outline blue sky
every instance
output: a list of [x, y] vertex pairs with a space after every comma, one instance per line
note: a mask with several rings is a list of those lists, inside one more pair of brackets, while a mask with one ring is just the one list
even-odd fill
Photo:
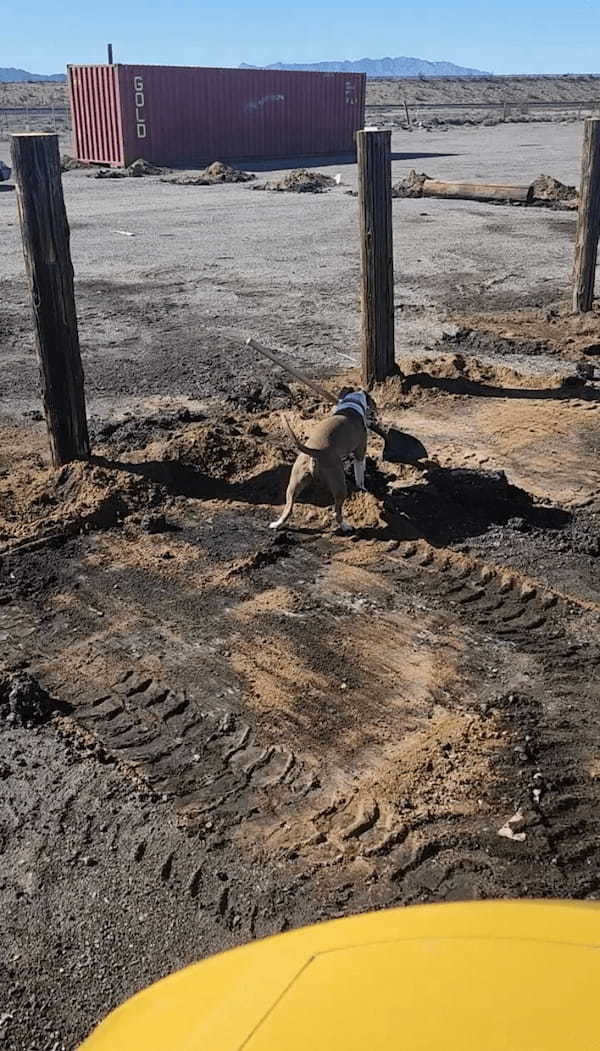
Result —
[[237, 65], [242, 61], [261, 65], [280, 60], [311, 61], [330, 59], [407, 55], [434, 60], [446, 60], [499, 73], [522, 72], [600, 72], [600, 3], [596, 0], [526, 0], [505, 0], [491, 5], [484, 0], [430, 0], [426, 3], [401, 4], [394, 0], [369, 3], [345, 0], [324, 4], [318, 0], [260, 0], [194, 3], [189, 0], [105, 0], [101, 2], [26, 0], [23, 4], [5, 0], [1, 17], [0, 66], [15, 66], [35, 72], [60, 72], [68, 62], [103, 62], [108, 39], [115, 45], [115, 61], [195, 65]]

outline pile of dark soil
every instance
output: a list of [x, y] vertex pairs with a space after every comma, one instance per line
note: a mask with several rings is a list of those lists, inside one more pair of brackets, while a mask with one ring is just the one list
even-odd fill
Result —
[[102, 168], [94, 172], [92, 177], [99, 179], [111, 179], [132, 177], [137, 178], [148, 176], [155, 176], [164, 174], [164, 169], [154, 165], [141, 158], [139, 158], [123, 169], [117, 168]]
[[175, 173], [164, 176], [161, 181], [178, 185], [197, 185], [201, 186], [231, 183], [247, 182], [255, 179], [255, 175], [232, 167], [219, 161], [215, 161], [202, 171], [195, 173], [191, 172]]
[[566, 360], [580, 362], [583, 356], [596, 359], [600, 351], [600, 312], [597, 303], [590, 312], [573, 315], [570, 302], [565, 301], [548, 308], [529, 307], [502, 312], [475, 314], [454, 314], [454, 320], [462, 329], [456, 340], [470, 354], [477, 351], [479, 347], [487, 352], [491, 350], [503, 355], [509, 352], [511, 347], [513, 353], [526, 353], [532, 355], [543, 353], [555, 354]]
[[[442, 344], [451, 343], [460, 347], [461, 354], [477, 354], [506, 356], [517, 355], [533, 357], [538, 357], [549, 352], [543, 340], [521, 340], [497, 337], [489, 333], [467, 328], [460, 328], [455, 336], [444, 333], [442, 337]], [[487, 381], [500, 378], [498, 376], [493, 377], [493, 368], [486, 377], [478, 377], [478, 379]], [[474, 363], [478, 364], [476, 358]]]
[[50, 695], [42, 688], [34, 677], [25, 672], [0, 673], [0, 728], [3, 723], [12, 726], [33, 727], [45, 723], [56, 707]]
[[275, 380], [262, 383], [249, 381], [239, 383], [227, 396], [227, 402], [251, 413], [288, 408], [292, 406], [293, 402], [289, 388], [283, 380]]
[[274, 181], [268, 181], [252, 188], [258, 190], [301, 193], [321, 193], [335, 185], [335, 179], [325, 174], [305, 169], [297, 169], [290, 172], [280, 180]]
[[570, 530], [568, 539], [571, 549], [576, 553], [590, 556], [595, 558], [600, 557], [600, 512], [591, 511], [587, 513], [580, 513], [574, 520]]
[[431, 177], [425, 173], [418, 173], [413, 168], [404, 179], [392, 186], [392, 197], [401, 198], [419, 198], [423, 196], [423, 183]]
[[163, 174], [164, 169], [155, 165], [154, 165], [142, 158], [139, 158], [125, 169], [127, 173], [130, 177], [137, 177], [157, 175]]
[[61, 158], [61, 171], [64, 172], [90, 167], [86, 163], [82, 162], [75, 158], [65, 153]]
[[119, 179], [128, 177], [128, 173], [126, 169], [108, 168], [103, 169], [99, 169], [91, 173], [90, 177], [97, 179]]
[[204, 419], [204, 414], [183, 408], [174, 412], [148, 416], [129, 416], [121, 420], [103, 420], [93, 419], [89, 426], [90, 436], [93, 446], [108, 445], [112, 453], [120, 454], [132, 449], [142, 449], [150, 443], [164, 438], [169, 434], [181, 428], [182, 424], [198, 422]]
[[576, 208], [578, 201], [578, 192], [575, 186], [567, 185], [552, 177], [542, 174], [534, 180], [532, 187], [533, 197], [534, 201], [555, 203], [558, 202], [572, 202], [573, 207]]

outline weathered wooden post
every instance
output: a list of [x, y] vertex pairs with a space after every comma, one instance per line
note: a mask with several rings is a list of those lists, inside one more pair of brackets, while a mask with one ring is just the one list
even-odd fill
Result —
[[591, 311], [593, 302], [598, 241], [600, 230], [600, 118], [586, 118], [584, 125], [584, 132], [578, 217], [575, 244], [573, 286], [573, 312], [580, 313]]
[[12, 160], [26, 267], [31, 293], [43, 403], [50, 443], [53, 464], [57, 466], [89, 456], [89, 442], [85, 407], [84, 382], [80, 353], [69, 240], [69, 230], [63, 195], [57, 134], [30, 134], [12, 135]]
[[366, 389], [391, 374], [395, 368], [394, 335], [394, 291], [391, 181], [391, 132], [387, 130], [366, 130], [357, 132], [359, 203], [362, 271], [362, 325], [363, 331], [362, 382]]

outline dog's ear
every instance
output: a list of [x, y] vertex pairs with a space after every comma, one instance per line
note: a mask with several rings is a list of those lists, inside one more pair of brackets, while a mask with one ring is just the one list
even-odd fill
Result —
[[376, 402], [367, 391], [363, 391], [366, 399], [367, 411], [367, 418], [371, 421], [375, 422], [377, 420], [377, 416], [378, 412]]

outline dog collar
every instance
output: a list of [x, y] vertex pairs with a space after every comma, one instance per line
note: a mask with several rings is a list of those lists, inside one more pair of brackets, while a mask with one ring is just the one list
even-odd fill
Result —
[[337, 414], [350, 409], [359, 414], [366, 426], [367, 418], [367, 400], [364, 391], [355, 391], [346, 395], [338, 401], [332, 413]]

